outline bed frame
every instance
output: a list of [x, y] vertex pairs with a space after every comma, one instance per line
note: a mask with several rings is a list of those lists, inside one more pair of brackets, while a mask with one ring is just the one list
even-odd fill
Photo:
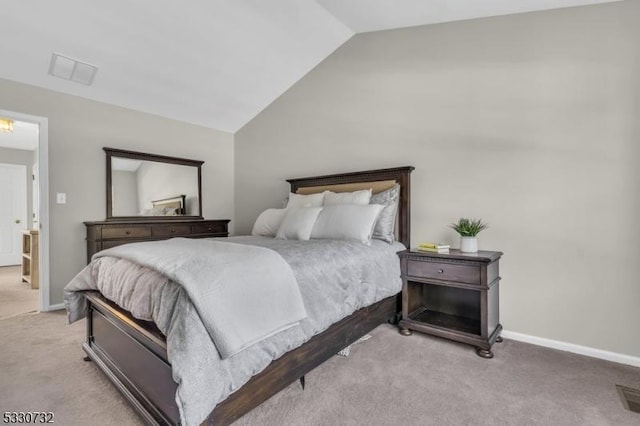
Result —
[[[85, 292], [88, 304], [86, 341], [82, 346], [88, 356], [84, 359], [94, 361], [148, 424], [179, 424], [179, 413], [174, 399], [177, 386], [172, 379], [171, 368], [167, 355], [165, 338], [153, 323], [134, 319], [130, 314], [106, 299], [97, 292]], [[396, 295], [359, 310], [328, 328], [299, 347], [283, 355], [216, 406], [204, 424], [228, 425], [298, 379], [303, 383], [304, 375], [382, 323], [397, 319], [401, 299]], [[398, 215], [398, 240], [409, 248], [410, 224], [410, 174], [414, 167], [404, 167], [288, 180], [292, 193], [304, 188], [393, 180], [401, 185]]]

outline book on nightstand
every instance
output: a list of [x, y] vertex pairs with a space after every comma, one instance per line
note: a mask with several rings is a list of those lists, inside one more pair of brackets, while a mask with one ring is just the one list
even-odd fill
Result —
[[449, 253], [450, 245], [446, 244], [436, 243], [420, 243], [415, 250], [421, 252], [428, 252], [432, 253], [445, 254]]

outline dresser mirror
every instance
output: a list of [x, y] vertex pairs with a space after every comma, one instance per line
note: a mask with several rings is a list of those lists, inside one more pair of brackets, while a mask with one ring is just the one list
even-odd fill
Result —
[[203, 161], [185, 159], [104, 147], [106, 158], [106, 174], [107, 220], [155, 219], [160, 220], [183, 219], [202, 219], [201, 182], [201, 168]]

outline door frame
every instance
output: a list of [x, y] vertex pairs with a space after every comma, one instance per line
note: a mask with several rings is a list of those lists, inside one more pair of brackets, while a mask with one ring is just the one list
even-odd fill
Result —
[[40, 274], [39, 288], [40, 303], [39, 310], [43, 312], [63, 308], [63, 306], [50, 306], [50, 274], [49, 251], [50, 247], [49, 216], [49, 170], [48, 153], [49, 149], [48, 142], [48, 118], [0, 109], [0, 115], [13, 120], [33, 123], [39, 125], [38, 157], [39, 181], [39, 213], [40, 217], [39, 228], [39, 268]]

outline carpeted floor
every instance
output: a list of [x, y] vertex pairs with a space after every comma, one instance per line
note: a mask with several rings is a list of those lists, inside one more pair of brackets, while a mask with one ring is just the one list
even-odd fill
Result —
[[[393, 326], [383, 325], [373, 331], [371, 339], [353, 347], [350, 358], [334, 357], [306, 376], [306, 390], [295, 383], [238, 421], [236, 425], [460, 425], [640, 425], [640, 415], [624, 410], [614, 384], [640, 389], [640, 369], [508, 340], [494, 347], [495, 359], [487, 360], [477, 357], [471, 347], [416, 333], [409, 337], [400, 336]], [[139, 425], [141, 421], [106, 378], [91, 362], [82, 362], [83, 352], [80, 347], [84, 337], [84, 323], [68, 326], [63, 312], [20, 315], [0, 321], [0, 410], [5, 411], [51, 411], [55, 413], [55, 423], [62, 425]]]
[[0, 267], [0, 320], [13, 316], [24, 313], [37, 311], [39, 307], [39, 291], [36, 289], [31, 289], [30, 285], [21, 281], [21, 266], [8, 266], [6, 267]]

